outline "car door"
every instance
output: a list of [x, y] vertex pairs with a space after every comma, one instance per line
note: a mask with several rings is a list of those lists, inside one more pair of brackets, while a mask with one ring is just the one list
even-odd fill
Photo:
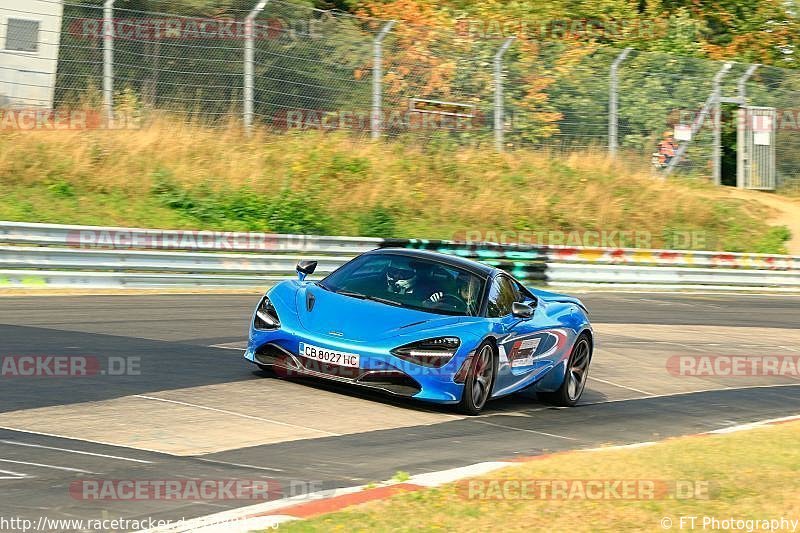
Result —
[[[543, 309], [536, 309], [537, 303], [535, 298], [512, 278], [505, 274], [499, 274], [492, 280], [487, 297], [486, 317], [495, 321], [498, 335], [499, 361], [497, 376], [493, 393], [499, 395], [517, 388], [524, 382], [533, 381], [551, 367], [549, 361], [537, 360], [537, 356], [546, 351], [549, 345], [555, 341], [550, 333], [542, 332], [555, 324], [549, 324]], [[534, 309], [534, 316], [528, 319], [520, 319], [512, 314], [513, 302], [529, 303]]]

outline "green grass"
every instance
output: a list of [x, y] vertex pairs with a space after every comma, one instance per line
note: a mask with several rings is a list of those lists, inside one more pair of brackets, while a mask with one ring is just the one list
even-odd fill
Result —
[[800, 423], [795, 422], [745, 432], [699, 438], [688, 437], [669, 440], [647, 448], [561, 454], [492, 473], [482, 479], [492, 480], [647, 480], [692, 482], [683, 485], [709, 490], [698, 497], [666, 497], [640, 501], [606, 499], [592, 500], [503, 499], [469, 499], [463, 485], [453, 484], [434, 489], [402, 494], [383, 501], [372, 502], [308, 520], [282, 524], [280, 530], [289, 532], [344, 531], [495, 531], [662, 531], [661, 520], [669, 517], [676, 531], [681, 516], [753, 519], [800, 519], [800, 478], [796, 475], [800, 467]]
[[[522, 150], [498, 155], [489, 150], [460, 147], [443, 140], [424, 147], [410, 140], [385, 143], [358, 142], [345, 135], [311, 132], [276, 135], [260, 132], [245, 138], [238, 127], [212, 129], [163, 119], [142, 130], [119, 132], [0, 132], [0, 220], [185, 229], [244, 230], [272, 232], [450, 239], [471, 233], [624, 231], [650, 236], [640, 246], [658, 248], [684, 248], [781, 253], [789, 232], [769, 226], [770, 210], [755, 200], [734, 198], [698, 179], [655, 180], [645, 162], [628, 157], [613, 162], [598, 152], [558, 155]], [[703, 238], [687, 242], [684, 236], [693, 232]]]

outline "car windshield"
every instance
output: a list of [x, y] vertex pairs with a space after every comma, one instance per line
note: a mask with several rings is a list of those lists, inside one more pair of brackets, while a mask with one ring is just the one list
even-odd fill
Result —
[[391, 305], [441, 314], [464, 316], [476, 316], [479, 312], [485, 282], [482, 278], [463, 269], [423, 258], [389, 254], [367, 254], [354, 259], [318, 283], [324, 289], [357, 298], [368, 299]]

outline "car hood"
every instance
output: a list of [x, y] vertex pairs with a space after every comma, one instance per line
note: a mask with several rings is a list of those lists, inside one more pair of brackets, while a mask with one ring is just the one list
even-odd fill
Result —
[[[399, 336], [413, 335], [420, 332], [449, 327], [461, 323], [463, 317], [441, 315], [393, 306], [377, 302], [350, 297], [331, 292], [309, 283], [296, 292], [296, 307], [300, 323], [304, 329], [314, 334], [342, 338], [352, 342], [373, 342]], [[309, 306], [308, 299], [313, 299], [313, 306]], [[431, 335], [438, 334], [432, 330]]]

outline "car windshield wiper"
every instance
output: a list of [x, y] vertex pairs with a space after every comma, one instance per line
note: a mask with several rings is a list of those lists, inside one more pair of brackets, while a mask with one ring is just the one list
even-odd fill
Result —
[[360, 293], [348, 291], [333, 291], [339, 294], [355, 298], [373, 301], [389, 305], [398, 306], [402, 306], [403, 304], [396, 301], [375, 296], [367, 295]]
[[334, 290], [335, 293], [338, 294], [350, 297], [361, 299], [367, 299], [367, 296], [363, 294], [355, 292], [343, 290]]
[[321, 281], [317, 281], [319, 282], [316, 282], [316, 285], [323, 289], [327, 291], [332, 291], [332, 289], [330, 288]]
[[366, 299], [381, 303], [383, 303], [389, 305], [398, 306], [402, 306], [404, 305], [400, 302], [399, 302], [392, 300], [374, 296], [365, 296]]

